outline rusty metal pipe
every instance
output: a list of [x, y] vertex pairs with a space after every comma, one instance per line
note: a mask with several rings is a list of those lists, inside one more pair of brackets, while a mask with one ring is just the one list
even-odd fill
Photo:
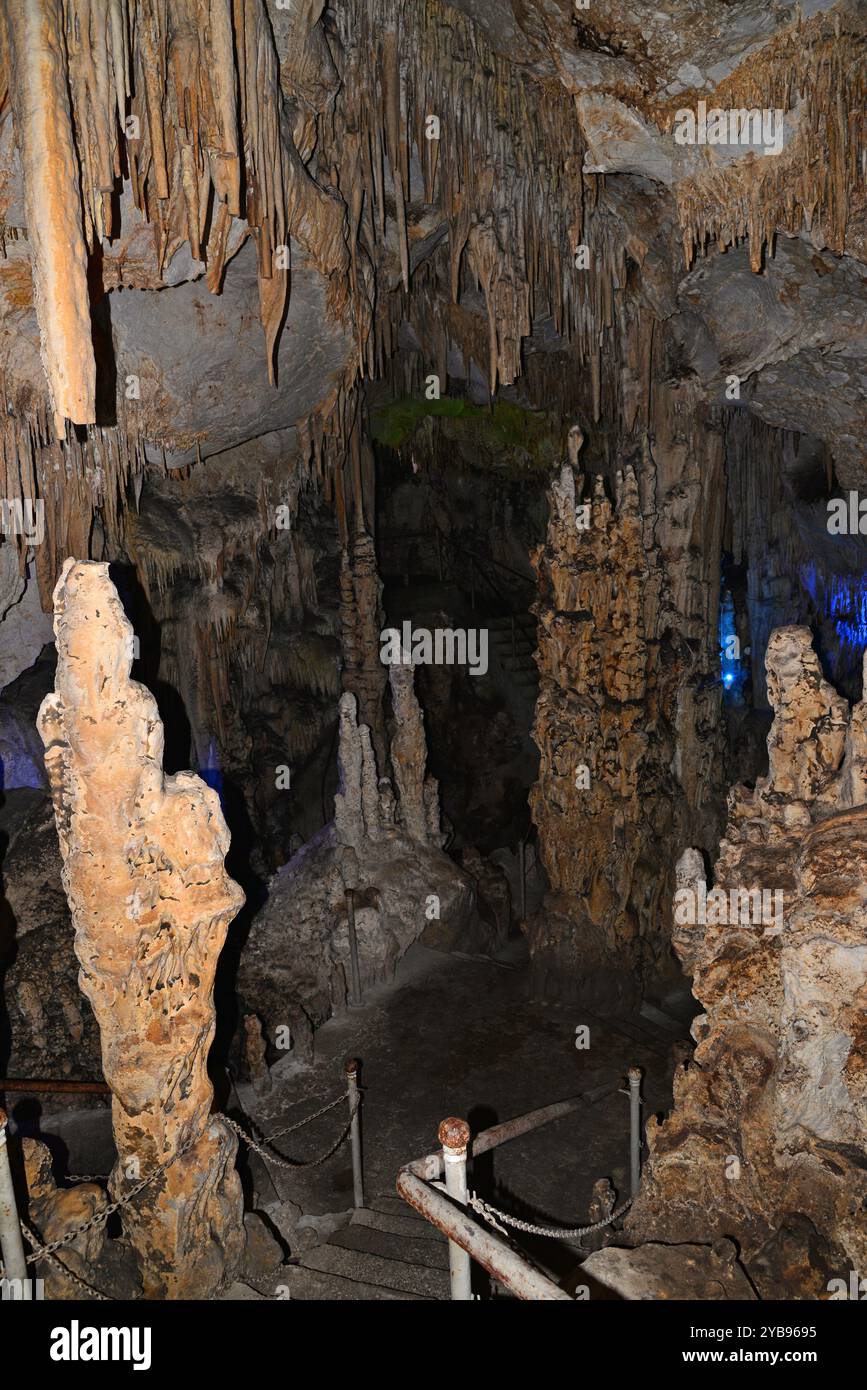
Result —
[[412, 1169], [417, 1165], [407, 1165], [398, 1174], [397, 1189], [399, 1195], [479, 1264], [506, 1289], [522, 1300], [573, 1301], [567, 1293], [526, 1261], [495, 1235], [476, 1225], [470, 1217], [444, 1194], [428, 1186]]
[[[473, 1141], [473, 1154], [479, 1155], [569, 1114], [587, 1107], [622, 1089], [622, 1080], [594, 1088], [575, 1097], [527, 1113], [481, 1132]], [[442, 1151], [436, 1151], [413, 1162], [408, 1166], [415, 1175], [426, 1181], [433, 1181], [442, 1178], [444, 1169]]]
[[0, 1078], [0, 1092], [31, 1093], [37, 1094], [46, 1093], [69, 1094], [91, 1094], [111, 1095], [110, 1086], [103, 1082], [64, 1081]]
[[[399, 1172], [396, 1185], [398, 1194], [416, 1210], [446, 1235], [450, 1242], [450, 1270], [452, 1245], [458, 1246], [515, 1296], [525, 1300], [571, 1300], [570, 1296], [497, 1237], [476, 1224], [463, 1210], [430, 1184], [442, 1178], [445, 1170], [448, 1184], [448, 1170], [444, 1153], [440, 1150], [405, 1165]], [[595, 1088], [569, 1099], [533, 1111], [483, 1131], [473, 1140], [473, 1154], [481, 1154], [576, 1111], [583, 1109], [620, 1090], [622, 1082], [618, 1081]]]
[[641, 1115], [641, 1104], [640, 1089], [642, 1077], [641, 1069], [633, 1066], [628, 1073], [630, 1108], [630, 1190], [633, 1197], [637, 1194], [640, 1185]]
[[350, 979], [349, 1002], [351, 1006], [359, 1007], [362, 1003], [362, 997], [354, 902], [354, 890], [346, 887], [345, 892], [347, 907], [347, 916], [350, 957]]
[[619, 1090], [622, 1085], [622, 1081], [596, 1088], [572, 1098], [527, 1113], [481, 1132], [473, 1141], [473, 1154], [478, 1155], [592, 1104]]
[[[470, 1130], [465, 1121], [453, 1117], [444, 1120], [439, 1126], [438, 1137], [442, 1146], [446, 1189], [449, 1196], [462, 1206], [466, 1206], [468, 1193], [466, 1169]], [[449, 1247], [450, 1288], [452, 1301], [472, 1301], [471, 1274], [471, 1262], [469, 1253], [458, 1242], [450, 1241]]]
[[23, 1301], [32, 1299], [31, 1287], [27, 1275], [27, 1266], [8, 1155], [6, 1126], [7, 1118], [5, 1111], [0, 1110], [0, 1247], [3, 1259], [5, 1280], [16, 1281]]
[[362, 1209], [364, 1205], [363, 1177], [360, 1122], [360, 1093], [358, 1083], [358, 1074], [359, 1064], [357, 1059], [347, 1059], [344, 1068], [348, 1091], [351, 1120], [350, 1132], [353, 1180], [354, 1205], [356, 1209]]

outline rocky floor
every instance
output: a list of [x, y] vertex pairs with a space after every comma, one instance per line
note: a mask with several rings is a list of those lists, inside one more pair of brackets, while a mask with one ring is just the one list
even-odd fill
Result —
[[[304, 1068], [288, 1058], [273, 1069], [274, 1086], [268, 1097], [257, 1097], [248, 1086], [238, 1086], [232, 1098], [265, 1136], [313, 1111], [341, 1092], [343, 1059], [354, 1055], [362, 1061], [364, 1174], [368, 1212], [350, 1220], [352, 1177], [348, 1144], [323, 1165], [287, 1172], [250, 1155], [249, 1183], [257, 1209], [285, 1233], [290, 1222], [292, 1255], [318, 1274], [303, 1278], [296, 1297], [350, 1296], [347, 1292], [316, 1295], [330, 1274], [375, 1286], [388, 1277], [384, 1259], [415, 1264], [420, 1250], [432, 1258], [417, 1263], [424, 1272], [397, 1285], [418, 1296], [441, 1296], [442, 1249], [417, 1243], [436, 1236], [431, 1227], [419, 1228], [413, 1213], [392, 1195], [399, 1166], [435, 1148], [438, 1123], [449, 1114], [466, 1117], [474, 1131], [623, 1077], [631, 1064], [643, 1069], [647, 1113], [662, 1111], [670, 1105], [671, 1042], [687, 1032], [683, 1020], [643, 1014], [603, 1022], [584, 1011], [529, 1003], [528, 976], [519, 940], [497, 961], [452, 957], [415, 945], [403, 959], [393, 986], [373, 990], [363, 1007], [331, 1020], [316, 1035], [316, 1063]], [[573, 1225], [584, 1223], [594, 1181], [608, 1176], [621, 1195], [628, 1186], [628, 1100], [616, 1093], [585, 1113], [573, 1115], [484, 1156], [471, 1180], [480, 1194], [525, 1220]], [[340, 1108], [276, 1143], [277, 1150], [301, 1161], [321, 1154], [340, 1131], [344, 1112]], [[523, 1237], [534, 1256], [555, 1274], [566, 1274], [577, 1260], [573, 1246]], [[590, 1026], [590, 1048], [577, 1051], [574, 1032], [581, 1023]], [[388, 1218], [404, 1216], [399, 1231]], [[285, 1283], [283, 1270], [272, 1277]]]
[[[322, 1107], [344, 1090], [343, 1061], [350, 1055], [361, 1061], [365, 1211], [352, 1212], [352, 1175], [348, 1142], [322, 1165], [284, 1170], [242, 1146], [241, 1163], [248, 1214], [248, 1261], [229, 1297], [354, 1298], [447, 1298], [446, 1246], [441, 1236], [395, 1196], [395, 1181], [400, 1165], [435, 1149], [438, 1123], [448, 1115], [465, 1116], [474, 1132], [539, 1107], [619, 1080], [633, 1064], [642, 1068], [645, 1114], [663, 1112], [671, 1104], [672, 1042], [687, 1035], [688, 996], [645, 1007], [644, 1013], [603, 1021], [584, 1010], [530, 1003], [523, 940], [513, 940], [498, 960], [447, 955], [416, 945], [402, 958], [394, 984], [370, 991], [363, 1006], [331, 1019], [316, 1035], [316, 1060], [305, 1066], [288, 1056], [272, 1069], [273, 1089], [263, 1097], [246, 1084], [233, 1085], [226, 1110], [247, 1129], [267, 1137]], [[614, 1093], [594, 1106], [486, 1154], [470, 1177], [472, 1186], [486, 1199], [524, 1219], [570, 1226], [585, 1223], [594, 1181], [609, 1177], [622, 1200], [628, 1188], [629, 1120], [627, 1096]], [[112, 1158], [109, 1110], [47, 1114], [21, 1127], [49, 1140], [61, 1166], [72, 1172], [107, 1172]], [[316, 1158], [340, 1135], [348, 1112], [340, 1105], [312, 1123], [275, 1141], [273, 1148], [293, 1160]], [[580, 1257], [573, 1244], [518, 1237], [537, 1262], [557, 1277], [565, 1277]], [[577, 1026], [589, 1026], [589, 1048], [575, 1049]]]

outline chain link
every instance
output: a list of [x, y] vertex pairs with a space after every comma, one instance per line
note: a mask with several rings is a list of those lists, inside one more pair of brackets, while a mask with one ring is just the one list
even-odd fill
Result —
[[475, 1194], [469, 1194], [467, 1200], [469, 1205], [487, 1221], [506, 1235], [500, 1222], [523, 1232], [550, 1238], [577, 1239], [607, 1227], [629, 1209], [634, 1201], [633, 1196], [605, 1219], [588, 1226], [573, 1228], [564, 1228], [536, 1225], [511, 1216], [486, 1203]]
[[[225, 1121], [264, 1161], [277, 1167], [292, 1170], [316, 1167], [327, 1161], [345, 1142], [359, 1108], [361, 1099], [360, 1094], [355, 1100], [349, 1120], [335, 1143], [319, 1158], [304, 1161], [287, 1159], [284, 1155], [268, 1152], [264, 1145], [270, 1145], [272, 1139], [299, 1128], [311, 1120], [333, 1108], [338, 1102], [334, 1102], [299, 1124], [280, 1131], [261, 1143], [256, 1140], [234, 1121], [223, 1115]], [[339, 1098], [339, 1102], [343, 1102], [348, 1092]]]
[[41, 1259], [50, 1257], [58, 1250], [68, 1245], [80, 1235], [106, 1222], [110, 1216], [130, 1202], [180, 1157], [188, 1151], [201, 1136], [193, 1135], [180, 1146], [172, 1156], [145, 1178], [139, 1181], [121, 1198], [101, 1209], [92, 1217], [67, 1233], [61, 1238], [47, 1245], [39, 1247], [27, 1258], [27, 1263], [33, 1263]]
[[56, 1254], [47, 1253], [45, 1246], [40, 1248], [38, 1235], [26, 1221], [21, 1221], [23, 1236], [34, 1252], [27, 1260], [28, 1264], [38, 1257], [44, 1258], [66, 1279], [85, 1290], [90, 1296], [100, 1301], [116, 1301], [85, 1281], [60, 1260]]
[[[349, 1092], [340, 1095], [334, 1100], [300, 1121], [287, 1126], [264, 1139], [263, 1143], [270, 1144], [276, 1139], [302, 1128], [344, 1102]], [[110, 1174], [88, 1174], [76, 1173], [68, 1175], [69, 1180], [74, 1183], [101, 1182], [107, 1182]], [[233, 1128], [238, 1128], [224, 1115], [220, 1116]], [[242, 1137], [248, 1137], [243, 1130], [238, 1130]]]
[[[27, 1259], [28, 1264], [52, 1257], [56, 1251], [70, 1244], [80, 1235], [106, 1222], [110, 1216], [130, 1202], [198, 1141], [200, 1135], [193, 1135], [178, 1148], [173, 1155], [150, 1174], [136, 1183], [123, 1197], [114, 1201], [59, 1239], [46, 1245], [34, 1247]], [[316, 1166], [326, 1161], [344, 1142], [361, 1102], [358, 1096], [348, 1123], [335, 1144], [321, 1158], [308, 1162], [292, 1162], [279, 1156], [271, 1157], [263, 1149], [241, 1126], [224, 1114], [216, 1116], [267, 1160], [288, 1168]], [[344, 1092], [336, 1099], [304, 1119], [277, 1132], [264, 1142], [269, 1144], [273, 1139], [303, 1127], [346, 1100], [348, 1092]], [[103, 1175], [74, 1175], [77, 1181], [90, 1181], [95, 1176], [104, 1181]], [[73, 1279], [78, 1278], [60, 1264], [61, 1269]]]
[[327, 1113], [341, 1104], [347, 1099], [349, 1092], [345, 1091], [334, 1100], [305, 1118], [274, 1133], [261, 1141], [268, 1145], [278, 1138], [302, 1128], [316, 1119]]
[[[57, 1257], [56, 1252], [73, 1242], [78, 1236], [105, 1223], [112, 1214], [130, 1202], [197, 1142], [199, 1135], [193, 1135], [178, 1148], [173, 1155], [145, 1178], [137, 1182], [124, 1196], [105, 1207], [57, 1240], [40, 1246], [38, 1236], [25, 1221], [21, 1221], [23, 1233], [32, 1252], [25, 1258], [28, 1265], [45, 1260], [54, 1266], [62, 1276], [83, 1289], [93, 1298], [103, 1301], [115, 1301], [76, 1274]], [[298, 1162], [271, 1155], [236, 1122], [224, 1114], [217, 1116], [234, 1132], [267, 1161], [287, 1168], [316, 1167], [329, 1159], [345, 1141], [360, 1105], [360, 1094], [356, 1099], [348, 1122], [338, 1139], [322, 1157], [311, 1161]], [[300, 1129], [345, 1102], [349, 1092], [344, 1092], [334, 1100], [305, 1118], [274, 1133], [262, 1143], [269, 1144], [275, 1139]], [[70, 1174], [74, 1182], [107, 1181], [107, 1175]]]

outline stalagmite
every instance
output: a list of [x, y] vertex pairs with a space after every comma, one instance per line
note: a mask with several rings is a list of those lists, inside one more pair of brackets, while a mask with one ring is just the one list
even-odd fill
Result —
[[864, 1062], [864, 1020], [867, 1001], [867, 802], [852, 769], [864, 763], [864, 702], [852, 712], [822, 676], [808, 628], [786, 627], [775, 630], [767, 647], [768, 687], [775, 718], [768, 739], [771, 772], [751, 789], [739, 785], [730, 792], [728, 825], [714, 870], [714, 889], [708, 889], [700, 857], [688, 849], [678, 865], [676, 949], [694, 975], [694, 991], [706, 1010], [694, 1021], [695, 1059], [675, 1075], [675, 1110], [664, 1122], [648, 1124], [649, 1166], [626, 1226], [632, 1239], [675, 1242], [731, 1237], [761, 1298], [827, 1298], [831, 1280], [867, 1266], [866, 1179], [863, 1152], [867, 1079]]
[[[672, 853], [700, 823], [710, 844], [716, 827], [708, 812], [720, 698], [706, 677], [715, 664], [716, 590], [722, 513], [712, 487], [704, 491], [704, 505], [691, 513], [680, 500], [700, 475], [696, 460], [660, 421], [655, 459], [647, 448], [640, 468], [617, 471], [612, 502], [599, 476], [589, 497], [577, 459], [582, 432], [570, 433], [569, 458], [551, 484], [547, 541], [532, 557], [540, 581], [537, 665], [542, 679], [532, 735], [541, 752], [539, 776], [529, 798], [551, 887], [545, 908], [528, 925], [536, 989], [543, 997], [581, 998], [591, 1007], [616, 1007], [633, 1000], [656, 972], [666, 973], [670, 924], [663, 887], [671, 875]], [[713, 442], [703, 463], [711, 476], [719, 476], [722, 461]], [[691, 542], [697, 528], [709, 538], [698, 554]]]
[[439, 847], [442, 843], [437, 782], [426, 774], [427, 748], [421, 709], [414, 691], [413, 666], [409, 663], [390, 665], [389, 677], [396, 727], [392, 737], [390, 754], [398, 798], [400, 823], [413, 840]]
[[381, 601], [382, 585], [377, 572], [375, 543], [367, 531], [359, 531], [341, 555], [341, 621], [344, 663], [342, 686], [356, 695], [361, 719], [369, 728], [379, 766], [385, 767], [386, 746], [383, 698], [386, 684], [386, 672], [380, 658], [380, 635], [383, 625]]
[[64, 866], [63, 879], [75, 925], [81, 984], [100, 1026], [104, 1074], [113, 1091], [113, 1124], [118, 1156], [109, 1187], [115, 1200], [156, 1169], [165, 1170], [123, 1209], [124, 1230], [137, 1254], [146, 1297], [208, 1297], [232, 1280], [243, 1249], [241, 1189], [234, 1167], [236, 1140], [220, 1119], [211, 1116], [212, 1092], [206, 1064], [215, 1026], [212, 982], [228, 926], [244, 898], [223, 867], [229, 839], [217, 795], [190, 772], [167, 777], [162, 770], [163, 728], [152, 695], [129, 677], [133, 633], [104, 564], [66, 561], [54, 595], [58, 663], [55, 692], [44, 700], [39, 716]]
[[65, 418], [81, 425], [95, 421], [95, 364], [91, 340], [86, 251], [81, 225], [78, 168], [68, 96], [68, 76], [61, 0], [9, 0], [4, 6], [6, 37], [10, 49], [13, 107], [24, 174], [27, 231], [31, 248], [34, 296], [39, 324], [42, 355], [49, 388], [57, 437], [65, 438]]

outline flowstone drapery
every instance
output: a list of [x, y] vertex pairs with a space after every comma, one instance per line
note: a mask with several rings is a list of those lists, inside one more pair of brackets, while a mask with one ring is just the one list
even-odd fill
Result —
[[137, 1255], [146, 1298], [209, 1297], [232, 1280], [243, 1251], [242, 1193], [234, 1167], [236, 1140], [220, 1119], [211, 1115], [212, 1092], [206, 1064], [215, 1026], [213, 978], [228, 926], [242, 904], [243, 894], [224, 869], [229, 837], [217, 795], [192, 773], [163, 774], [163, 725], [151, 693], [130, 678], [133, 635], [105, 563], [66, 561], [55, 591], [55, 629], [58, 659], [55, 691], [45, 699], [38, 714], [63, 861], [63, 880], [73, 918], [81, 986], [100, 1024], [103, 1070], [113, 1094], [113, 1125], [118, 1157], [108, 1186], [115, 1200], [158, 1167], [166, 1169], [122, 1210], [124, 1231]]

